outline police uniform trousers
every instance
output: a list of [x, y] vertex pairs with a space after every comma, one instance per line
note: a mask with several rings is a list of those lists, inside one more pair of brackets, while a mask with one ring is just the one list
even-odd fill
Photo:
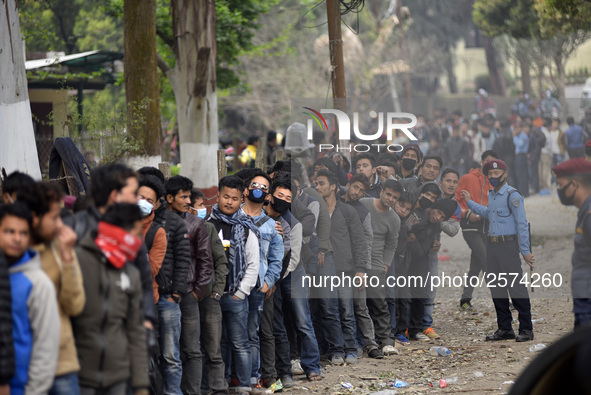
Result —
[[[531, 313], [531, 306], [527, 289], [523, 283], [520, 283], [523, 277], [518, 240], [496, 243], [489, 242], [486, 246], [487, 256], [487, 267], [485, 281], [489, 285], [494, 305], [496, 311], [498, 328], [502, 330], [508, 330], [512, 329], [511, 323], [512, 319], [508, 295], [510, 295], [514, 306], [519, 314], [519, 330], [532, 330]], [[499, 274], [507, 279], [507, 285], [503, 284], [504, 280], [499, 281]]]

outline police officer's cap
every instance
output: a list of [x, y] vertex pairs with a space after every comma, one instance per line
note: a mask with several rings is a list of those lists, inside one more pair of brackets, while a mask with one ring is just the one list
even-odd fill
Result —
[[556, 177], [562, 177], [571, 176], [577, 174], [587, 173], [591, 173], [591, 162], [586, 160], [583, 158], [578, 158], [574, 159], [571, 159], [560, 164], [556, 166], [552, 169]]
[[483, 167], [483, 172], [486, 176], [487, 175], [489, 170], [494, 169], [498, 169], [507, 170], [507, 167], [505, 162], [499, 159], [495, 159], [485, 163]]

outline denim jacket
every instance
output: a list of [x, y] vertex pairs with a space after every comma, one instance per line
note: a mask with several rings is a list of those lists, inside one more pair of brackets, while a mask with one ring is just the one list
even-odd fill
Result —
[[[260, 246], [260, 266], [258, 287], [261, 288], [265, 281], [271, 289], [280, 276], [284, 251], [283, 239], [275, 228], [275, 221], [270, 216], [266, 221], [258, 227], [261, 235]], [[253, 221], [256, 223], [268, 215], [262, 210], [259, 216], [253, 217]]]

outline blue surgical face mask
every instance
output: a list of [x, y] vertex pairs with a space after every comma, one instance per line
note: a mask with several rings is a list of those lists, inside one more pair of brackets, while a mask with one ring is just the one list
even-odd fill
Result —
[[137, 203], [141, 211], [143, 216], [145, 217], [151, 214], [152, 211], [154, 206], [146, 200], [144, 199], [140, 199]]
[[207, 209], [205, 208], [199, 208], [201, 209], [197, 209], [197, 216], [202, 219], [205, 219], [207, 214]]

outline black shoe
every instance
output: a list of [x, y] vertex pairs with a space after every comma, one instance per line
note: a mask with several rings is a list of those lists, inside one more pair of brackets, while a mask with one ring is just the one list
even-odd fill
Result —
[[516, 342], [522, 342], [534, 340], [534, 335], [533, 331], [529, 330], [521, 330], [520, 329], [519, 334], [516, 338]]
[[514, 332], [512, 329], [508, 330], [504, 330], [498, 329], [495, 333], [486, 337], [487, 342], [488, 341], [497, 341], [502, 340], [515, 339], [516, 337]]
[[368, 356], [373, 359], [382, 359], [385, 357], [379, 349], [374, 349], [370, 351], [369, 350]]

